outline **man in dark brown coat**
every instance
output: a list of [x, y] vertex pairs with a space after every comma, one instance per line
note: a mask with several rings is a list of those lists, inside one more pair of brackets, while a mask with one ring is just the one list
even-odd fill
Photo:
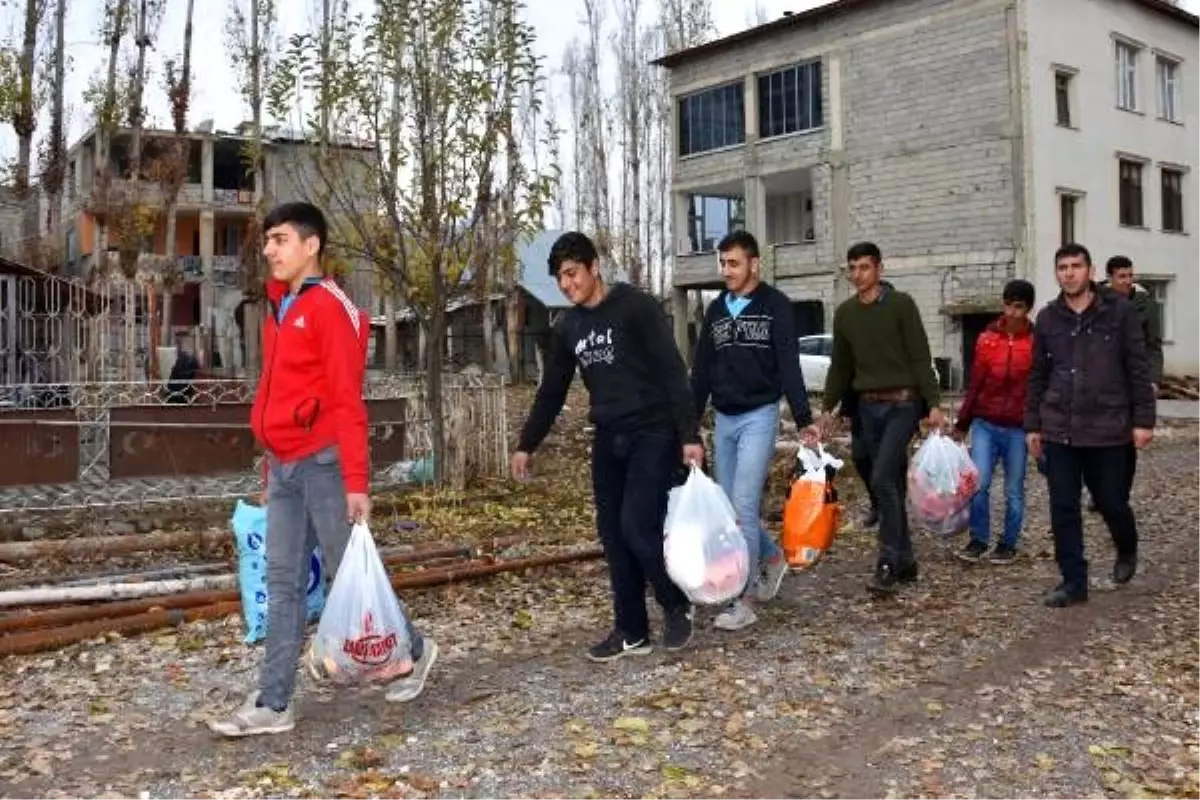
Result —
[[1033, 360], [1026, 401], [1025, 426], [1030, 451], [1036, 459], [1044, 450], [1056, 557], [1063, 582], [1044, 599], [1048, 606], [1062, 607], [1086, 601], [1088, 593], [1087, 561], [1084, 556], [1081, 508], [1082, 484], [1086, 484], [1112, 536], [1117, 555], [1112, 577], [1117, 584], [1127, 583], [1136, 573], [1138, 537], [1135, 519], [1129, 503], [1129, 444], [1139, 450], [1150, 443], [1155, 425], [1156, 402], [1141, 324], [1134, 306], [1125, 298], [1094, 283], [1091, 256], [1081, 244], [1066, 244], [1055, 255], [1055, 270], [1061, 294], [1040, 312], [1036, 321]]

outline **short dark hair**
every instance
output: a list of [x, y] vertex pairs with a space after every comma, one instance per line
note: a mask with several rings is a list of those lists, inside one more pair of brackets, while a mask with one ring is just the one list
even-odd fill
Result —
[[563, 234], [556, 239], [550, 250], [548, 258], [549, 275], [556, 277], [564, 261], [574, 261], [590, 266], [598, 261], [599, 256], [595, 244], [586, 234], [576, 231], [571, 231]]
[[1071, 242], [1063, 245], [1056, 251], [1054, 258], [1055, 264], [1064, 258], [1069, 257], [1082, 257], [1087, 266], [1092, 266], [1092, 261], [1090, 253], [1086, 247], [1080, 244]]
[[866, 241], [855, 243], [847, 250], [847, 262], [849, 263], [865, 257], [871, 257], [878, 263], [882, 261], [882, 255], [879, 247], [872, 242]]
[[1021, 279], [1015, 279], [1008, 282], [1003, 289], [1002, 297], [1004, 303], [1019, 302], [1024, 304], [1027, 309], [1032, 309], [1035, 301], [1035, 288], [1033, 284], [1028, 281]]
[[324, 254], [328, 236], [328, 225], [323, 212], [313, 204], [306, 202], [290, 202], [275, 206], [266, 216], [263, 221], [263, 233], [285, 224], [293, 226], [304, 240], [315, 235], [319, 241], [318, 255]]
[[758, 242], [754, 236], [747, 231], [739, 229], [730, 232], [721, 239], [717, 246], [718, 253], [724, 253], [736, 247], [742, 249], [749, 258], [759, 258], [760, 254]]
[[1121, 255], [1117, 255], [1109, 258], [1106, 264], [1106, 274], [1111, 277], [1117, 270], [1132, 269], [1134, 265], [1132, 261], [1129, 257]]

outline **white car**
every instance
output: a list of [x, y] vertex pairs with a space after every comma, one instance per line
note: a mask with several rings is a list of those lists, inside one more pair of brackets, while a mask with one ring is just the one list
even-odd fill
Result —
[[[798, 337], [799, 360], [806, 388], [810, 392], [823, 392], [832, 354], [832, 333]], [[931, 362], [935, 377], [940, 386], [940, 374], [935, 363]]]

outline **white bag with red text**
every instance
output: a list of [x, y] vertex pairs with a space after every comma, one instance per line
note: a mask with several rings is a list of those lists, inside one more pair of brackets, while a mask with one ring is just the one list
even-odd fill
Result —
[[308, 666], [314, 676], [329, 679], [337, 683], [387, 682], [410, 673], [413, 668], [407, 622], [367, 525], [354, 524], [346, 550], [333, 582], [308, 655]]

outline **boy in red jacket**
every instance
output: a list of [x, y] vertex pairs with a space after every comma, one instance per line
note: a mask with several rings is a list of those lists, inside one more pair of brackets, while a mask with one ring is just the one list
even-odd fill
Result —
[[987, 554], [990, 542], [989, 502], [991, 480], [997, 463], [1002, 462], [1004, 468], [1006, 511], [1002, 538], [987, 558], [992, 564], [1010, 564], [1015, 559], [1024, 516], [1024, 479], [1027, 461], [1027, 450], [1023, 425], [1027, 380], [1032, 366], [1033, 348], [1033, 327], [1028, 318], [1034, 303], [1035, 291], [1032, 284], [1023, 280], [1012, 280], [1003, 289], [1004, 313], [977, 338], [968, 391], [960, 408], [955, 428], [962, 434], [969, 429], [972, 459], [979, 471], [979, 488], [972, 501], [970, 511], [970, 540], [958, 557], [968, 561], [978, 561]]
[[[330, 575], [335, 575], [348, 543], [351, 523], [365, 522], [369, 514], [367, 416], [363, 394], [368, 327], [363, 315], [332, 279], [324, 277], [320, 266], [328, 228], [322, 212], [309, 203], [288, 203], [274, 208], [264, 220], [264, 253], [271, 275], [267, 283], [268, 309], [263, 329], [264, 365], [251, 414], [254, 433], [266, 451], [268, 625], [259, 686], [229, 718], [209, 723], [213, 732], [230, 737], [287, 732], [295, 726], [291, 702], [305, 630], [306, 598], [310, 552], [319, 543]], [[436, 643], [423, 637], [408, 624], [414, 668], [390, 687], [386, 699], [403, 703], [419, 695], [437, 655]]]

